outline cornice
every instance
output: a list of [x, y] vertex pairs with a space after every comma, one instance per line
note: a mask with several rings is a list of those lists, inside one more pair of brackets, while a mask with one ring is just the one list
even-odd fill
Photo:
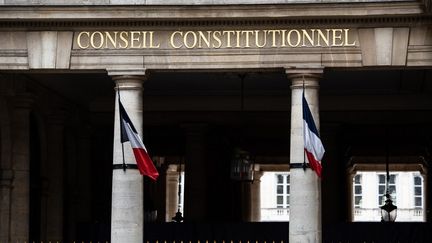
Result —
[[107, 29], [111, 30], [128, 28], [126, 29], [132, 29], [145, 28], [149, 30], [162, 28], [169, 29], [190, 29], [206, 27], [213, 28], [221, 27], [226, 28], [234, 28], [239, 25], [243, 29], [270, 26], [277, 27], [275, 26], [306, 27], [321, 28], [338, 26], [349, 27], [408, 27], [414, 25], [432, 24], [432, 16], [422, 15], [417, 16], [401, 16], [349, 18], [304, 18], [300, 19], [284, 18], [262, 19], [239, 19], [234, 17], [231, 19], [199, 20], [114, 20], [53, 20], [0, 20], [0, 29], [25, 30], [69, 30], [96, 29], [100, 30]]
[[144, 27], [148, 29], [164, 27], [169, 28], [189, 28], [207, 26], [240, 26], [245, 27], [286, 25], [295, 26], [301, 26], [310, 25], [319, 27], [326, 26], [332, 26], [340, 24], [349, 27], [378, 25], [383, 26], [406, 26], [414, 24], [432, 23], [432, 15], [425, 13], [424, 7], [419, 2], [394, 2], [392, 3], [346, 3], [294, 4], [264, 5], [228, 5], [206, 6], [150, 6], [146, 5], [136, 6], [21, 6], [1, 6], [0, 11], [0, 28], [42, 30], [46, 29], [67, 30], [77, 30], [85, 28], [131, 28]]
[[56, 21], [67, 20], [135, 20], [215, 20], [236, 18], [247, 19], [276, 18], [312, 18], [323, 17], [327, 18], [336, 17], [361, 17], [401, 15], [420, 15], [425, 13], [421, 3], [415, 2], [403, 2], [381, 3], [327, 3], [305, 4], [276, 4], [254, 5], [218, 5], [168, 6], [143, 5], [123, 6], [2, 6], [0, 9], [0, 20], [34, 20], [40, 21], [47, 20], [52, 20]]

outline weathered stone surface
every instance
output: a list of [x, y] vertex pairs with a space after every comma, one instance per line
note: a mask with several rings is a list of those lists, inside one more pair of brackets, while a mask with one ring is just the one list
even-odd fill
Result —
[[194, 0], [190, 1], [176, 0], [1, 0], [0, 4], [11, 5], [111, 5], [124, 5], [135, 4], [158, 5], [207, 5], [211, 4], [215, 5], [226, 4], [277, 4], [300, 3], [315, 3], [320, 2], [324, 3], [329, 2], [329, 3], [340, 2], [385, 2], [404, 1], [402, 0]]
[[368, 28], [366, 29], [359, 29], [359, 40], [361, 45], [363, 66], [377, 65], [376, 55], [375, 34], [375, 33], [374, 29]]
[[[385, 65], [389, 66], [392, 65], [398, 66], [407, 64], [406, 60], [408, 51], [408, 40], [410, 33], [410, 28], [368, 28], [359, 30], [359, 39], [361, 44], [362, 60], [364, 66], [380, 66]], [[418, 34], [418, 39], [423, 39], [421, 34]]]
[[33, 69], [44, 68], [58, 69], [69, 68], [70, 56], [71, 49], [73, 32], [42, 31], [38, 32], [27, 32], [27, 40], [29, 63], [29, 68]]
[[56, 60], [56, 68], [59, 69], [68, 69], [70, 64], [70, 59], [72, 43], [73, 33], [71, 32], [66, 32], [62, 31], [57, 33], [57, 39]]
[[392, 61], [392, 65], [406, 65], [406, 61], [408, 48], [409, 30], [409, 28], [395, 28], [393, 34], [393, 40]]
[[377, 65], [391, 65], [392, 56], [393, 34], [393, 28], [375, 28], [374, 31], [375, 33], [374, 38], [375, 36], [376, 55], [376, 59]]
[[41, 32], [27, 32], [27, 40], [29, 63], [29, 68], [32, 69], [46, 68], [50, 68], [54, 69], [55, 67], [56, 56], [57, 42], [57, 32], [53, 31], [45, 31]]
[[409, 45], [414, 45], [412, 46], [421, 45], [432, 45], [432, 27], [430, 26], [421, 26], [419, 27], [412, 27], [411, 30], [409, 41]]
[[[112, 197], [111, 228], [111, 242], [116, 243], [128, 242], [135, 243], [139, 243], [143, 242], [143, 185], [143, 177], [137, 169], [129, 169], [125, 171], [118, 169], [113, 169]], [[142, 135], [142, 124], [143, 120], [142, 111], [142, 89], [143, 77], [125, 76], [120, 76], [113, 78], [116, 80], [117, 88], [120, 89], [122, 103], [131, 119], [139, 134]], [[120, 142], [120, 136], [119, 111], [118, 102], [115, 102], [115, 114], [113, 164], [122, 164], [124, 158], [125, 164], [136, 164], [131, 146], [124, 146], [124, 157], [122, 151], [122, 145]], [[116, 101], [119, 95], [116, 91]]]
[[[289, 242], [313, 242], [320, 243], [322, 238], [321, 223], [321, 182], [319, 178], [312, 169], [308, 169], [304, 170], [300, 168], [291, 168], [290, 173], [291, 179], [290, 190], [290, 211]], [[311, 73], [319, 71], [321, 69], [311, 69], [310, 73], [305, 70], [294, 71], [295, 75], [290, 74], [290, 70], [287, 70], [288, 76], [292, 81], [291, 104], [291, 120], [290, 153], [290, 164], [299, 163], [303, 163], [304, 157], [303, 127], [302, 106], [302, 99], [303, 89], [316, 125], [319, 130], [319, 105], [318, 90], [319, 86], [318, 79], [319, 75]]]
[[391, 4], [380, 3], [374, 3], [352, 4], [347, 3], [325, 4], [281, 4], [276, 7], [270, 4], [262, 4], [234, 6], [226, 5], [215, 6], [203, 5], [186, 6], [180, 5], [175, 5], [165, 6], [161, 5], [117, 6], [113, 7], [101, 6], [84, 7], [80, 5], [72, 6], [57, 6], [56, 8], [44, 7], [39, 7], [17, 6], [13, 8], [0, 8], [0, 20], [8, 20], [12, 19], [27, 20], [47, 20], [51, 21], [60, 20], [147, 20], [167, 19], [176, 21], [196, 19], [209, 20], [223, 19], [224, 20], [235, 17], [239, 19], [244, 18], [256, 19], [265, 18], [301, 18], [322, 16], [323, 17], [335, 17], [340, 18], [352, 16], [359, 17], [377, 16], [412, 15], [420, 15], [425, 13], [416, 1], [412, 2], [395, 2]]

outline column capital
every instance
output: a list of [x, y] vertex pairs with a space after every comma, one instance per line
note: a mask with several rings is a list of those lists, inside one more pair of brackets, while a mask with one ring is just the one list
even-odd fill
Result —
[[292, 89], [303, 88], [303, 82], [305, 87], [306, 88], [315, 88], [315, 89], [319, 88], [319, 84], [318, 83], [319, 79], [321, 79], [323, 74], [323, 67], [318, 67], [308, 68], [304, 67], [306, 68], [297, 68], [285, 69], [288, 79], [290, 79], [292, 83], [291, 88]]
[[144, 69], [107, 69], [107, 71], [108, 75], [112, 77], [117, 76], [145, 76], [146, 74], [146, 70]]
[[321, 77], [322, 76], [324, 67], [318, 66], [314, 67], [301, 67], [285, 68], [285, 72], [288, 76], [290, 79], [292, 75], [292, 77], [305, 75], [306, 76], [317, 76]]
[[146, 76], [142, 75], [116, 75], [111, 77], [116, 84], [115, 90], [119, 90], [117, 89], [124, 90], [141, 90], [146, 79]]

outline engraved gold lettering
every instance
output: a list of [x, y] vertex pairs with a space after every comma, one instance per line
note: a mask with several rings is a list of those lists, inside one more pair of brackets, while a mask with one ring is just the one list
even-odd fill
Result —
[[202, 48], [202, 40], [206, 45], [208, 49], [210, 46], [210, 39], [211, 31], [207, 31], [207, 35], [206, 37], [202, 31], [198, 31], [199, 36], [198, 45], [199, 48]]
[[308, 40], [311, 46], [314, 46], [314, 34], [315, 30], [313, 29], [311, 29], [312, 34], [310, 36], [307, 30], [303, 29], [302, 30], [302, 45], [303, 47], [307, 46], [305, 42], [306, 38]]
[[[191, 31], [187, 31], [184, 35], [184, 42], [183, 40], [185, 47], [186, 45], [186, 48], [190, 49], [194, 48], [197, 44], [198, 40], [197, 39], [197, 34], [196, 36], [195, 32]], [[189, 38], [187, 37], [191, 35], [192, 37], [192, 44], [187, 43]]]
[[330, 29], [326, 29], [326, 34], [324, 35], [322, 31], [322, 30], [317, 29], [319, 30], [317, 30], [318, 35], [317, 42], [317, 46], [321, 46], [321, 44], [320, 40], [323, 40], [326, 46], [330, 46], [329, 45]]
[[286, 47], [286, 34], [285, 36], [286, 30], [281, 30], [281, 47]]
[[249, 40], [250, 40], [249, 38], [252, 33], [253, 36], [254, 31], [249, 30], [247, 31], [242, 31], [242, 35], [244, 32], [245, 36], [245, 43], [246, 41], [245, 47], [249, 48], [250, 46]]
[[280, 30], [270, 30], [268, 31], [269, 35], [271, 32], [272, 36], [272, 43], [271, 47], [277, 47], [276, 42], [276, 34], [280, 34]]
[[117, 45], [117, 33], [119, 32], [113, 32], [114, 34], [114, 39], [111, 35], [110, 32], [105, 32], [105, 48], [108, 49], [109, 47], [109, 43], [111, 43], [111, 44], [115, 49]]
[[[266, 46], [267, 42], [267, 31], [265, 30], [261, 31], [259, 30], [255, 30], [255, 42], [257, 47], [260, 48], [264, 48], [262, 47]], [[259, 42], [259, 33], [262, 32], [263, 32], [262, 39], [263, 37], [263, 42], [261, 45]]]
[[131, 31], [130, 34], [131, 42], [131, 46], [129, 47], [134, 48], [138, 48], [140, 47], [139, 43], [140, 37], [141, 32], [137, 31]]
[[147, 31], [142, 31], [142, 44], [141, 48], [147, 48]]
[[[342, 35], [343, 30], [341, 29], [332, 29], [333, 37], [332, 46], [343, 46]], [[339, 40], [338, 44], [337, 42], [336, 44], [337, 40]]]
[[123, 42], [124, 45], [123, 46], [121, 42], [119, 44], [119, 48], [124, 49], [128, 48], [129, 44], [127, 37], [128, 39], [128, 32], [124, 31], [122, 31], [119, 36], [121, 41]]
[[241, 47], [240, 44], [241, 31], [236, 31], [236, 47], [239, 48]]
[[221, 35], [221, 31], [214, 31], [213, 34], [213, 39], [219, 44], [215, 45], [214, 42], [212, 47], [215, 48], [220, 48], [222, 45], [221, 38], [220, 40]]
[[159, 38], [156, 31], [137, 30], [135, 31], [81, 31], [76, 35], [76, 48], [85, 49], [91, 48], [96, 49], [126, 49], [130, 48], [137, 49], [141, 48], [144, 49], [149, 48], [156, 49], [160, 48], [162, 44], [174, 49], [186, 48], [188, 49], [203, 48], [211, 48], [215, 49], [222, 48], [269, 48], [302, 47], [347, 47], [356, 46], [356, 38], [350, 35], [351, 29], [302, 29], [286, 29], [232, 30], [196, 30], [174, 31], [169, 33], [162, 31], [169, 36], [166, 40]]
[[[98, 31], [96, 31], [92, 33], [90, 37], [90, 43], [93, 48], [98, 49], [99, 49], [103, 46], [104, 42], [104, 38], [102, 33]], [[99, 36], [97, 40], [99, 40], [99, 44], [97, 46], [96, 44], [97, 42], [95, 41], [96, 35], [98, 35]]]
[[89, 47], [89, 44], [85, 45], [87, 46], [83, 46], [81, 40], [82, 35], [87, 35], [87, 43], [88, 43], [88, 39], [90, 35], [90, 33], [88, 32], [80, 32], [78, 36], [77, 37], [77, 45], [80, 47], [78, 48], [85, 49]]
[[150, 31], [149, 34], [149, 40], [150, 38], [149, 44], [149, 48], [156, 49], [160, 47], [160, 43], [159, 43], [156, 45], [153, 44], [154, 40], [153, 31]]
[[355, 39], [353, 43], [349, 43], [349, 29], [344, 29], [344, 37], [345, 35], [344, 41], [345, 39], [344, 45], [347, 46], [355, 46], [356, 44], [356, 43]]
[[181, 37], [182, 35], [183, 37], [183, 32], [180, 31], [176, 31], [172, 33], [170, 39], [170, 44], [173, 48], [178, 49], [182, 47], [183, 45], [181, 44], [177, 46], [176, 44], [175, 46], [175, 36], [178, 35]]
[[227, 40], [226, 43], [227, 43], [226, 46], [227, 48], [231, 48], [232, 47], [231, 44], [231, 34], [233, 34], [236, 32], [234, 31], [223, 31], [222, 34], [225, 35], [225, 33], [227, 37], [226, 40]]
[[[288, 45], [291, 47], [296, 47], [300, 45], [301, 41], [301, 36], [299, 31], [294, 29], [288, 32], [287, 37]], [[297, 36], [297, 42], [293, 45], [291, 41], [291, 34], [294, 32]]]

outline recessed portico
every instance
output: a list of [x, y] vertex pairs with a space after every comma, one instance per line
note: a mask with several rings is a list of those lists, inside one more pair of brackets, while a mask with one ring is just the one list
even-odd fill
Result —
[[[191, 6], [161, 6], [37, 7], [29, 13], [24, 5], [1, 9], [0, 61], [1, 153], [1, 186], [0, 241], [46, 240], [88, 240], [96, 233], [99, 240], [138, 242], [148, 239], [142, 230], [147, 208], [157, 212], [157, 221], [166, 221], [168, 212], [175, 212], [175, 193], [166, 189], [175, 186], [173, 173], [185, 171], [185, 223], [259, 221], [259, 182], [263, 169], [272, 166], [287, 168], [303, 160], [300, 95], [304, 87], [327, 151], [323, 164], [323, 182], [309, 169], [291, 168], [291, 203], [290, 242], [321, 242], [323, 225], [335, 225], [350, 219], [350, 198], [345, 187], [347, 156], [383, 156], [378, 144], [388, 139], [376, 131], [384, 128], [405, 131], [394, 135], [394, 144], [401, 156], [427, 156], [431, 135], [428, 128], [432, 122], [431, 84], [432, 46], [430, 16], [414, 2], [398, 2], [390, 6], [380, 3], [364, 3], [352, 6], [348, 12], [342, 5], [297, 4], [293, 5]], [[121, 152], [118, 140], [118, 115], [116, 111], [116, 91], [120, 90], [124, 104], [140, 133], [161, 174], [161, 179], [155, 183], [143, 179], [134, 169], [113, 170], [112, 164], [119, 164]], [[229, 177], [231, 153], [236, 146], [244, 147], [255, 156], [256, 179], [253, 184], [233, 182]], [[126, 151], [128, 163], [133, 163], [130, 151]], [[428, 209], [432, 200], [426, 199]]]

